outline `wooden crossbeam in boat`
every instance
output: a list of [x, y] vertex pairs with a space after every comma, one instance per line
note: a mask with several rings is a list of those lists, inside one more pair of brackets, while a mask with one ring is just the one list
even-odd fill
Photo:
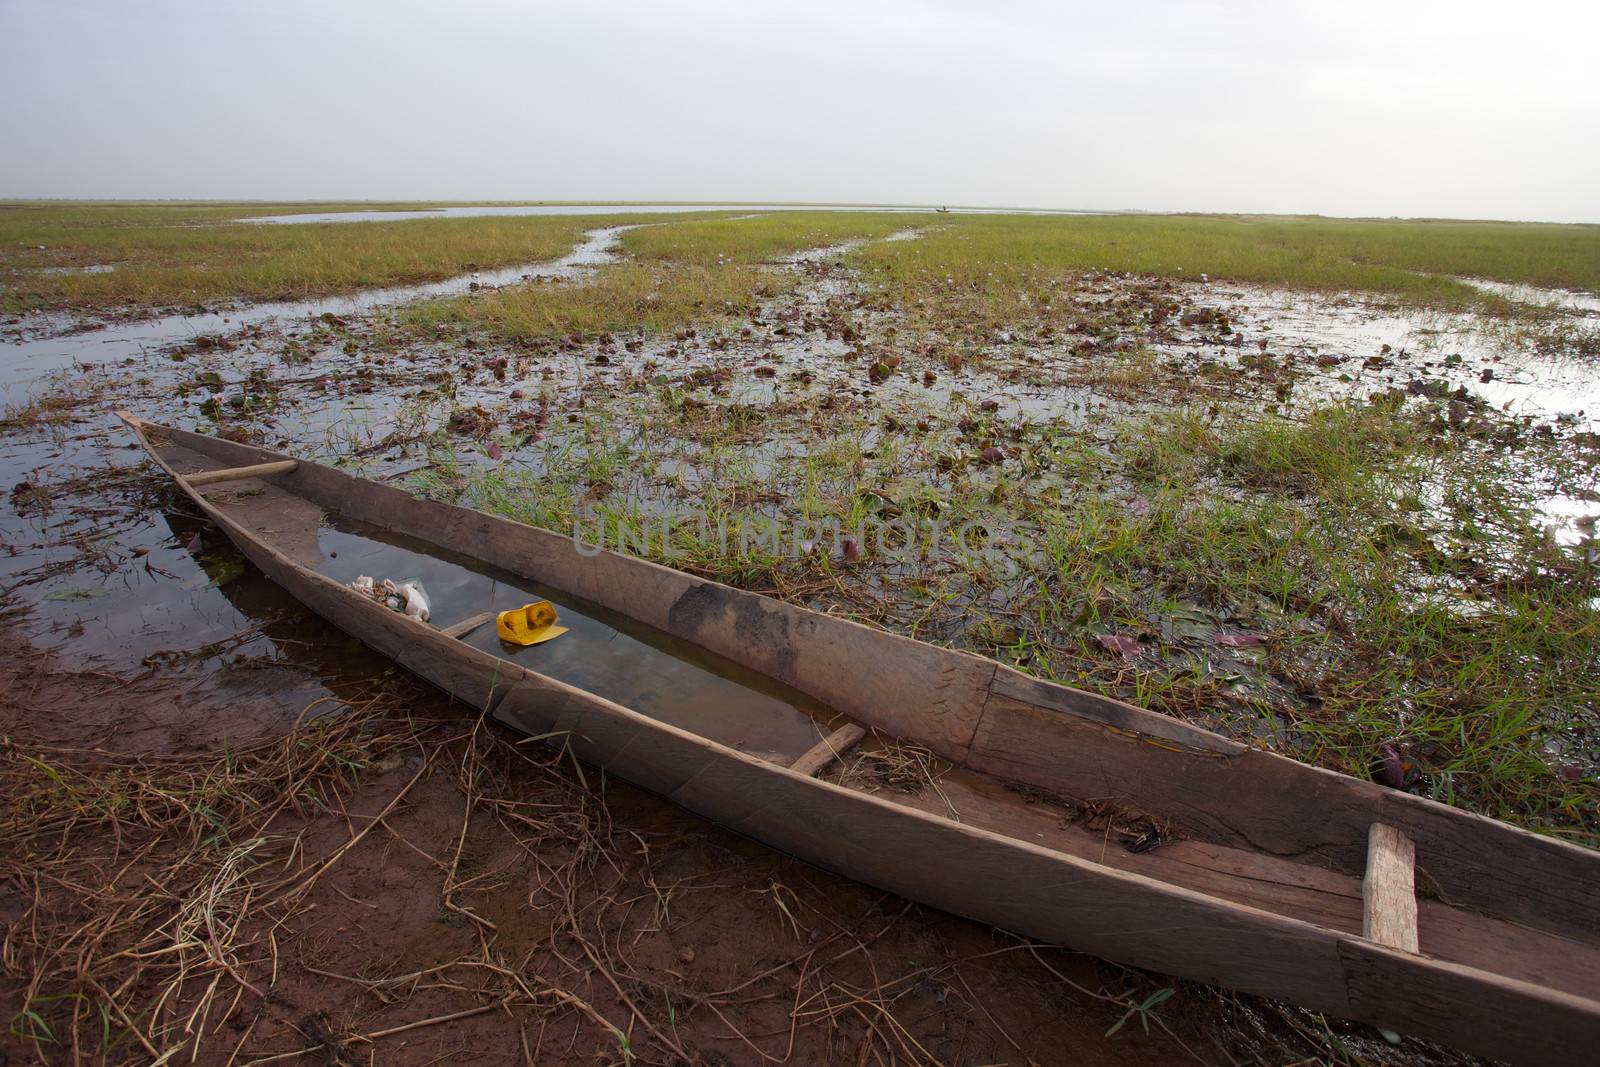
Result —
[[199, 486], [254, 477], [261, 477], [291, 472], [299, 466], [298, 461], [292, 459], [238, 467], [196, 472], [183, 475], [191, 486]]
[[1384, 823], [1372, 823], [1369, 832], [1367, 864], [1362, 886], [1363, 898], [1363, 936], [1394, 949], [1415, 953], [1419, 951], [1418, 911], [1414, 882], [1415, 852], [1413, 842], [1399, 830]]
[[820, 741], [790, 765], [791, 770], [807, 776], [814, 776], [828, 766], [834, 759], [842, 757], [864, 738], [866, 731], [858, 725], [847, 724]]
[[440, 628], [440, 633], [448, 637], [456, 639], [464, 637], [481, 626], [497, 617], [498, 611], [487, 611], [463, 620], [449, 626]]

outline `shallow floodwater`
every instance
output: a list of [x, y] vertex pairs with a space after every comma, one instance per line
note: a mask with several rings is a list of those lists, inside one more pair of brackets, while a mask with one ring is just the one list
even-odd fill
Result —
[[11, 405], [25, 398], [49, 375], [76, 366], [124, 362], [137, 359], [154, 349], [210, 335], [229, 335], [250, 326], [315, 318], [325, 314], [356, 315], [421, 299], [461, 294], [475, 287], [502, 286], [527, 279], [567, 277], [610, 261], [619, 236], [627, 227], [616, 226], [592, 230], [571, 252], [555, 260], [466, 274], [437, 282], [418, 285], [369, 289], [353, 294], [311, 300], [262, 303], [227, 312], [176, 315], [116, 324], [87, 331], [0, 343], [0, 401]]
[[320, 531], [324, 574], [346, 584], [360, 575], [421, 582], [431, 602], [431, 624], [441, 628], [490, 610], [504, 610], [542, 599], [552, 601], [568, 633], [536, 646], [521, 647], [500, 641], [492, 620], [463, 639], [470, 645], [665, 722], [754, 755], [788, 763], [824, 735], [816, 720], [828, 721], [835, 713], [798, 691], [698, 647], [584, 600], [439, 547], [342, 517], [331, 517], [333, 523]]
[[1518, 303], [1565, 310], [1600, 317], [1600, 294], [1572, 290], [1544, 288], [1469, 277], [1462, 277], [1457, 280], [1486, 292], [1496, 294]]
[[[1199, 303], [1226, 311], [1255, 340], [1264, 340], [1272, 352], [1310, 359], [1327, 356], [1341, 361], [1319, 373], [1308, 367], [1302, 380], [1316, 399], [1335, 399], [1431, 377], [1458, 386], [1504, 412], [1536, 418], [1562, 418], [1582, 427], [1600, 428], [1600, 361], [1539, 353], [1511, 340], [1492, 322], [1472, 313], [1380, 308], [1356, 298], [1341, 300], [1261, 287], [1211, 283], [1202, 291]], [[1600, 295], [1568, 294], [1567, 310], [1578, 324], [1595, 322], [1600, 313], [1586, 311], [1578, 297], [1600, 303]], [[1219, 359], [1233, 361], [1255, 353], [1248, 348], [1215, 350]], [[1363, 365], [1370, 357], [1381, 357], [1382, 367], [1369, 369]], [[1557, 290], [1537, 290], [1552, 301]]]

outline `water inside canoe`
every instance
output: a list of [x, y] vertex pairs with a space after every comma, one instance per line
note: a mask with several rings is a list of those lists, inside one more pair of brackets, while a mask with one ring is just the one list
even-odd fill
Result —
[[694, 645], [590, 602], [455, 552], [331, 513], [318, 533], [324, 575], [346, 584], [361, 575], [422, 583], [431, 605], [431, 624], [441, 628], [489, 610], [505, 610], [545, 598], [555, 605], [568, 633], [539, 645], [523, 647], [501, 642], [492, 621], [462, 639], [467, 644], [673, 725], [754, 755], [788, 762], [823, 737], [838, 714], [792, 688]]

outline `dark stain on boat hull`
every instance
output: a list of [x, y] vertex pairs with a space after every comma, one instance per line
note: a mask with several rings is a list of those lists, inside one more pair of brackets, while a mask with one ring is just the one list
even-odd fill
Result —
[[702, 583], [684, 591], [674, 602], [669, 610], [668, 627], [671, 633], [692, 641], [710, 624], [725, 618], [731, 619], [735, 633], [745, 647], [756, 651], [763, 660], [763, 671], [783, 681], [791, 681], [795, 678], [798, 657], [788, 617], [746, 596], [732, 595], [734, 591], [726, 587], [710, 583]]

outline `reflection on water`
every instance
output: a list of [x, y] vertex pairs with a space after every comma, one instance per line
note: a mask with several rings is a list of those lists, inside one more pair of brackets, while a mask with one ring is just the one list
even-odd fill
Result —
[[503, 610], [544, 598], [555, 604], [568, 633], [538, 646], [522, 647], [501, 643], [491, 622], [464, 639], [470, 645], [658, 719], [749, 753], [786, 762], [808, 749], [822, 734], [835, 713], [788, 686], [599, 606], [456, 553], [342, 517], [331, 517], [333, 524], [320, 531], [324, 574], [346, 584], [360, 575], [422, 581], [432, 605], [432, 625], [443, 627], [489, 610]]
[[1600, 294], [1574, 290], [1556, 289], [1459, 276], [1457, 280], [1480, 290], [1502, 296], [1515, 302], [1541, 307], [1560, 309], [1583, 315], [1593, 316], [1600, 315]]

